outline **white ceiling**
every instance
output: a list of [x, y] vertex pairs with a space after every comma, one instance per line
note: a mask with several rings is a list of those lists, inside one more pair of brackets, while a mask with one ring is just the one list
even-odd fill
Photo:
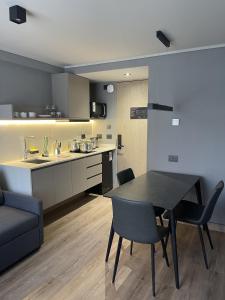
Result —
[[[225, 43], [225, 36], [224, 32], [225, 24], [225, 0], [111, 0], [4, 0], [0, 0], [0, 49], [57, 65], [76, 65], [94, 63], [104, 61], [126, 59], [170, 51]], [[15, 4], [21, 5], [29, 11], [26, 24], [17, 25], [9, 21], [8, 7]], [[162, 30], [173, 40], [173, 46], [167, 50], [155, 37], [156, 30]]]
[[[137, 68], [132, 68], [120, 69], [105, 71], [94, 72], [79, 74], [78, 75], [82, 76], [96, 82], [121, 82], [126, 81], [143, 80], [148, 79], [148, 67], [135, 67]], [[129, 73], [129, 76], [126, 76], [127, 73]]]

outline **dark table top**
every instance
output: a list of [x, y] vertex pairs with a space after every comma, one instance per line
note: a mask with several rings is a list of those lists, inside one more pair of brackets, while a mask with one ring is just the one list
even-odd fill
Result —
[[200, 178], [199, 176], [165, 172], [155, 171], [148, 171], [147, 173], [136, 178], [132, 180], [105, 194], [104, 196], [111, 198], [117, 196], [128, 200], [135, 201], [149, 201], [155, 206], [161, 207], [170, 210], [174, 209], [175, 207], [193, 187]]

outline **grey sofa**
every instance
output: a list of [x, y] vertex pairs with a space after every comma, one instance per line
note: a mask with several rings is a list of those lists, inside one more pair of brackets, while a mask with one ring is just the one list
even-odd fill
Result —
[[0, 272], [4, 270], [33, 251], [40, 248], [40, 247], [43, 242], [43, 219], [42, 202], [30, 196], [22, 195], [13, 192], [3, 191], [0, 190]]

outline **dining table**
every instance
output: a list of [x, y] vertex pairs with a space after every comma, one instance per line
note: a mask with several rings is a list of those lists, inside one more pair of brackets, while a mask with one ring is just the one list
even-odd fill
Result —
[[[140, 202], [145, 201], [150, 202], [154, 206], [163, 208], [169, 212], [171, 228], [171, 240], [175, 281], [176, 287], [178, 290], [180, 286], [179, 277], [178, 260], [176, 234], [176, 222], [174, 210], [179, 203], [191, 190], [195, 191], [198, 204], [202, 204], [201, 183], [201, 177], [197, 175], [175, 173], [153, 170], [155, 171], [148, 171], [144, 174], [106, 193], [104, 196], [109, 198], [118, 197], [131, 201], [138, 201]], [[113, 221], [110, 234], [114, 235]]]

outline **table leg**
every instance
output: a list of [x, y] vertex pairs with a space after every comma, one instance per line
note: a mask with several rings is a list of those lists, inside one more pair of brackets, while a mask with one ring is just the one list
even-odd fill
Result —
[[195, 189], [198, 203], [202, 205], [202, 199], [201, 186], [200, 179], [196, 182], [195, 187]]
[[171, 231], [171, 238], [172, 250], [173, 258], [174, 270], [175, 276], [176, 288], [179, 289], [179, 279], [178, 262], [177, 251], [176, 234], [176, 222], [173, 209], [172, 211], [171, 209], [170, 213]]

